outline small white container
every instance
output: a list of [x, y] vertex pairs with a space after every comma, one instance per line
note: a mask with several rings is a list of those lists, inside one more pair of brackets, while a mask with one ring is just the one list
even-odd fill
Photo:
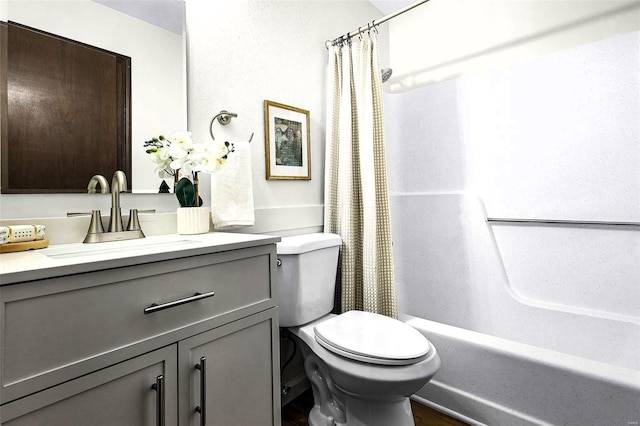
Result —
[[177, 210], [177, 233], [183, 235], [208, 233], [210, 229], [210, 207], [179, 207]]

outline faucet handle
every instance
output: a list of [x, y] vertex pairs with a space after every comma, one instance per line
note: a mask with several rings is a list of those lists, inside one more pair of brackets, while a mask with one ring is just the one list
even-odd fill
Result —
[[140, 230], [141, 228], [138, 217], [138, 210], [136, 209], [130, 209], [129, 215], [129, 219], [127, 227], [127, 231]]
[[90, 233], [103, 233], [104, 229], [102, 221], [101, 214], [100, 210], [92, 210], [90, 223], [89, 228], [87, 232]]
[[87, 216], [93, 215], [92, 214], [92, 212], [67, 212], [67, 217]]
[[91, 219], [88, 231], [88, 233], [103, 233], [104, 231], [100, 210], [93, 210], [90, 212], [67, 212], [67, 217], [87, 216], [91, 215]]

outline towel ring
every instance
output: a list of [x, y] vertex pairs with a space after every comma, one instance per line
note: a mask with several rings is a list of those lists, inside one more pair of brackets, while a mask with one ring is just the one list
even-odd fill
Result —
[[[238, 116], [238, 114], [224, 110], [222, 110], [217, 114], [213, 117], [210, 123], [210, 134], [211, 138], [215, 141], [215, 137], [214, 137], [212, 128], [216, 118], [221, 125], [226, 125], [230, 123], [231, 119]], [[252, 133], [249, 139], [250, 143], [255, 133]]]

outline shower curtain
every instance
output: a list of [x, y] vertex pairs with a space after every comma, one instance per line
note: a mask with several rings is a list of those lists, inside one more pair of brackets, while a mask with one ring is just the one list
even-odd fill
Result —
[[382, 97], [382, 84], [378, 57], [375, 31], [370, 31], [329, 48], [327, 96], [328, 101], [325, 179], [325, 204], [324, 231], [339, 234], [343, 240], [339, 262], [336, 297], [336, 312], [345, 312], [354, 309], [377, 313], [397, 318], [397, 311], [386, 166]]

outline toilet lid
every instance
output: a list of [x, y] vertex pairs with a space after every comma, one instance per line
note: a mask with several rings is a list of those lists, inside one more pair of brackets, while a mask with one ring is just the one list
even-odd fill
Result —
[[388, 365], [406, 365], [415, 363], [425, 359], [430, 347], [428, 340], [418, 331], [405, 323], [382, 315], [353, 310], [342, 314], [322, 322], [314, 327], [316, 341], [326, 349], [337, 354], [356, 360], [375, 364]]

